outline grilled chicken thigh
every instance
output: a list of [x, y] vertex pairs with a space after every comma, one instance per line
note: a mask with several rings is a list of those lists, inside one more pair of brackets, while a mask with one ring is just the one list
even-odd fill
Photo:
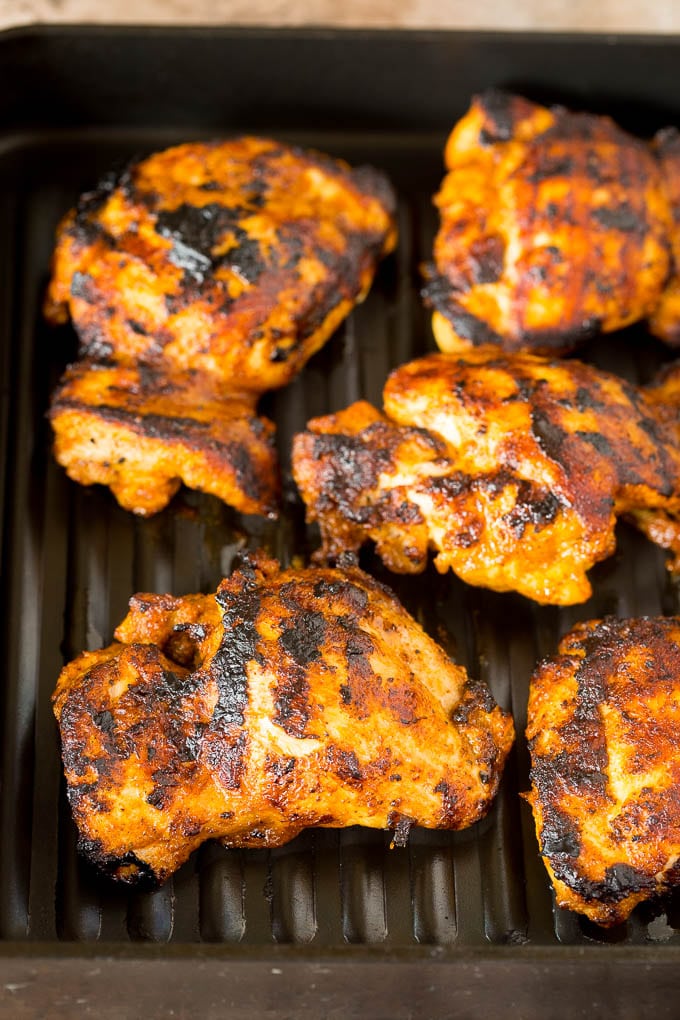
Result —
[[443, 572], [450, 568], [466, 582], [500, 591], [515, 590], [542, 603], [570, 604], [585, 600], [592, 590], [585, 571], [614, 551], [616, 515], [627, 513], [649, 536], [678, 555], [680, 551], [680, 444], [678, 440], [678, 370], [672, 371], [657, 386], [645, 391], [583, 363], [554, 361], [533, 354], [505, 354], [492, 346], [457, 356], [438, 353], [401, 366], [391, 374], [384, 389], [384, 414], [364, 402], [308, 423], [307, 431], [294, 438], [293, 473], [307, 508], [308, 520], [320, 523], [323, 558], [332, 558], [371, 539], [387, 567], [399, 573], [423, 571], [430, 548], [436, 550], [435, 566]]
[[[668, 186], [651, 146], [619, 129], [609, 118], [543, 107], [520, 97], [492, 91], [475, 98], [469, 111], [454, 128], [444, 149], [447, 172], [435, 201], [441, 218], [424, 295], [433, 312], [433, 330], [441, 350], [456, 351], [487, 343], [501, 343], [507, 350], [530, 349], [545, 352], [569, 349], [588, 336], [617, 329], [654, 314], [671, 270], [672, 191], [680, 191], [679, 176]], [[680, 320], [656, 329], [661, 334], [680, 329]]]
[[269, 140], [247, 137], [224, 142], [185, 144], [151, 155], [84, 196], [60, 226], [46, 308], [48, 317], [59, 322], [71, 316], [85, 356], [122, 363], [207, 372], [228, 388], [249, 389], [257, 394], [287, 384], [369, 289], [378, 259], [395, 246], [394, 196], [384, 176], [367, 167], [352, 170], [346, 163]]
[[[186, 144], [149, 156], [84, 196], [60, 224], [45, 312], [52, 322], [73, 321], [84, 361], [66, 375], [51, 413], [58, 459], [75, 479], [111, 483], [115, 493], [126, 492], [125, 507], [145, 515], [161, 508], [182, 479], [188, 484], [216, 494], [241, 509], [270, 512], [277, 482], [271, 454], [255, 441], [255, 427], [271, 434], [270, 424], [256, 425], [255, 404], [262, 392], [287, 384], [369, 289], [379, 258], [395, 245], [394, 196], [386, 179], [371, 167], [352, 169], [341, 161], [266, 140], [246, 137], [227, 142]], [[211, 470], [218, 476], [210, 486], [200, 454], [206, 443], [195, 441], [193, 420], [215, 418], [210, 441]], [[88, 404], [88, 427], [95, 432], [83, 437], [62, 410], [66, 392], [68, 400]], [[112, 376], [132, 381], [137, 373], [144, 383], [123, 381], [116, 402], [117, 414], [110, 415]], [[150, 453], [149, 414], [165, 417]], [[239, 448], [255, 454], [251, 467], [236, 466], [233, 452]], [[245, 471], [250, 473], [249, 492], [241, 480], [225, 485], [224, 478]], [[144, 436], [137, 458], [131, 456], [130, 442]], [[174, 396], [158, 405], [170, 379]], [[141, 470], [146, 495], [136, 500]], [[210, 392], [209, 405], [194, 392]], [[150, 467], [160, 472], [154, 489]], [[121, 413], [127, 412], [126, 427], [121, 429]]]
[[56, 458], [73, 480], [86, 485], [97, 483], [108, 485], [122, 507], [147, 516], [165, 507], [183, 481], [188, 487], [212, 494], [242, 512], [275, 515], [278, 505], [279, 487], [273, 423], [256, 415], [253, 394], [220, 393], [207, 374], [178, 372], [163, 374], [149, 369], [104, 365], [81, 359], [67, 370], [53, 396], [49, 413], [55, 434], [54, 450]]
[[604, 927], [624, 921], [638, 903], [680, 883], [680, 617], [618, 620], [612, 618], [581, 623], [563, 639], [556, 656], [543, 662], [534, 674], [530, 691], [527, 732], [532, 758], [530, 802], [532, 806], [540, 848], [560, 905], [582, 913]]
[[54, 696], [69, 795], [84, 854], [119, 880], [164, 879], [209, 837], [235, 847], [272, 847], [289, 840], [306, 827], [362, 825], [395, 829], [395, 842], [404, 842], [411, 825], [456, 829], [472, 824], [489, 810], [513, 736], [512, 719], [496, 705], [488, 689], [451, 662], [386, 589], [357, 568], [281, 570], [275, 561], [252, 555], [211, 596], [136, 595], [110, 647], [81, 655], [63, 669]]
[[648, 323], [650, 332], [672, 346], [680, 346], [680, 132], [674, 128], [667, 128], [657, 134], [653, 142], [653, 148], [661, 167], [665, 191], [672, 212], [671, 241], [673, 272]]

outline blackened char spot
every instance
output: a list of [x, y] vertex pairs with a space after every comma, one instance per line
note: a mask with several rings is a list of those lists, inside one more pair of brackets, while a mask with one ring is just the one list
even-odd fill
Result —
[[278, 676], [276, 686], [274, 723], [279, 726], [291, 736], [301, 739], [306, 736], [306, 728], [310, 713], [309, 696], [309, 685], [305, 671], [301, 668], [296, 667]]
[[[348, 630], [353, 629], [356, 625], [358, 618], [366, 612], [369, 604], [369, 593], [357, 584], [347, 580], [330, 581], [323, 579], [316, 582], [313, 589], [315, 598], [333, 599], [348, 612], [336, 617], [336, 622]], [[355, 562], [348, 562], [340, 565], [347, 569], [356, 566]], [[391, 594], [385, 587], [385, 593]]]
[[269, 479], [263, 478], [261, 474], [253, 460], [252, 454], [248, 449], [247, 445], [236, 441], [225, 443], [224, 448], [229, 461], [234, 470], [238, 486], [250, 498], [260, 500], [269, 483]]
[[630, 895], [638, 892], [653, 893], [657, 887], [654, 877], [623, 863], [611, 866], [606, 870], [602, 881], [596, 881], [585, 878], [564, 854], [550, 861], [556, 877], [561, 880], [586, 900], [607, 904], [616, 904]]
[[[390, 451], [375, 443], [369, 451], [367, 442], [363, 442], [361, 436], [325, 434], [313, 435], [312, 456], [315, 461], [327, 463], [332, 482], [332, 494], [344, 507], [346, 491], [356, 492], [372, 489], [381, 470], [390, 465]], [[358, 506], [357, 513], [361, 512], [362, 508]]]
[[606, 702], [610, 677], [615, 675], [613, 664], [621, 638], [617, 621], [609, 617], [604, 619], [596, 631], [587, 634], [581, 643], [584, 653], [575, 675], [578, 687], [578, 696], [577, 711], [582, 714], [596, 712], [601, 704]]
[[193, 688], [197, 682], [194, 678], [179, 676], [172, 670], [163, 670], [154, 691], [157, 697], [164, 697], [171, 701], [174, 701]]
[[279, 642], [286, 653], [291, 656], [298, 665], [304, 666], [320, 658], [320, 647], [324, 640], [326, 632], [326, 622], [322, 613], [306, 613], [299, 619], [292, 621], [291, 625], [280, 635]]
[[660, 422], [645, 416], [640, 416], [638, 419], [638, 425], [641, 430], [646, 433], [652, 441], [656, 444], [662, 443], [664, 440], [662, 428], [660, 426]]
[[225, 232], [236, 227], [245, 210], [239, 207], [229, 207], [219, 203], [210, 203], [200, 207], [184, 203], [172, 210], [162, 209], [156, 215], [156, 230], [161, 236], [173, 240], [179, 240], [184, 245], [196, 252], [209, 254], [222, 238]]
[[245, 708], [248, 702], [247, 668], [251, 661], [261, 663], [262, 659], [257, 647], [259, 639], [256, 623], [260, 607], [260, 595], [246, 583], [235, 605], [218, 589], [216, 600], [225, 610], [223, 617], [224, 635], [220, 646], [211, 663], [211, 672], [217, 683], [219, 695], [212, 719], [226, 725], [243, 725]]
[[[371, 654], [374, 650], [374, 645], [370, 635], [358, 630], [356, 631], [349, 631], [345, 649], [345, 653], [350, 660], [355, 657], [362, 658]], [[354, 668], [356, 664], [352, 661], [349, 667]]]
[[276, 714], [273, 721], [291, 735], [300, 738], [304, 737], [310, 712], [309, 697], [309, 684], [305, 668], [321, 657], [320, 646], [324, 640], [326, 632], [326, 621], [321, 613], [305, 612], [295, 603], [289, 590], [287, 595], [282, 588], [281, 603], [292, 605], [296, 612], [278, 639], [285, 654], [294, 660], [295, 666], [281, 668], [276, 685]]
[[543, 329], [527, 330], [524, 334], [525, 339], [535, 348], [540, 350], [572, 348], [597, 334], [601, 330], [602, 320], [594, 317], [573, 326], [568, 326], [562, 329]]
[[142, 860], [132, 851], [120, 856], [114, 856], [104, 852], [101, 841], [97, 840], [79, 839], [77, 846], [78, 852], [106, 875], [113, 876], [127, 884], [149, 889], [154, 888], [158, 883], [158, 879], [150, 865]]
[[355, 584], [346, 583], [343, 587], [342, 593], [343, 603], [357, 615], [363, 614], [367, 609], [369, 602], [369, 594], [362, 588]]
[[532, 408], [531, 414], [532, 432], [544, 453], [553, 460], [559, 462], [563, 445], [568, 437], [567, 433], [550, 419], [545, 412], [537, 408]]
[[436, 309], [444, 314], [450, 303], [453, 292], [452, 284], [446, 277], [438, 273], [434, 263], [427, 263], [424, 267], [424, 274], [427, 281], [420, 292], [426, 306]]
[[603, 226], [607, 229], [616, 229], [623, 233], [636, 233], [643, 234], [646, 230], [646, 224], [641, 214], [637, 212], [626, 202], [617, 207], [601, 207], [593, 210], [592, 216]]
[[317, 598], [329, 598], [337, 595], [343, 590], [343, 582], [339, 580], [337, 581], [329, 581], [322, 579], [315, 582], [313, 589], [313, 595]]
[[110, 733], [114, 725], [114, 718], [112, 713], [108, 710], [104, 710], [93, 714], [93, 720], [96, 726], [104, 733]]
[[[152, 888], [158, 884], [158, 877], [150, 864], [142, 860], [131, 850], [121, 857], [111, 859], [104, 862], [104, 870], [131, 885], [135, 885], [139, 888]], [[129, 869], [134, 867], [134, 871]]]
[[459, 798], [458, 795], [448, 782], [443, 779], [434, 787], [434, 792], [442, 794], [442, 803], [444, 814], [444, 820], [448, 823], [455, 823], [459, 814], [458, 807]]
[[101, 177], [95, 189], [81, 195], [76, 208], [76, 216], [75, 223], [79, 229], [88, 226], [98, 234], [104, 230], [94, 218], [116, 189], [120, 187], [126, 195], [131, 195], [133, 191], [132, 180], [132, 164], [120, 170], [111, 170]]
[[[62, 757], [65, 770], [77, 777], [84, 776], [89, 770], [93, 763], [91, 758], [85, 753], [85, 746], [83, 742], [74, 738], [66, 740], [62, 739]], [[75, 727], [80, 716], [80, 708], [74, 704], [70, 698], [64, 704], [61, 715], [60, 726], [63, 734], [74, 734], [78, 732]]]
[[97, 289], [90, 274], [77, 271], [72, 274], [70, 290], [71, 297], [79, 298], [90, 304], [95, 303], [97, 299]]
[[393, 818], [388, 819], [389, 825], [394, 827], [394, 833], [392, 841], [392, 845], [396, 847], [405, 847], [408, 843], [408, 839], [410, 831], [414, 824], [413, 819], [405, 816], [401, 816], [397, 820]]
[[506, 399], [510, 400], [515, 399], [522, 402], [529, 402], [533, 391], [533, 385], [531, 381], [526, 379], [515, 379], [516, 389], [516, 394]]
[[479, 133], [479, 142], [484, 148], [494, 144], [497, 141], [502, 140], [497, 138], [495, 131], [489, 130], [484, 126]]
[[470, 253], [472, 265], [474, 283], [479, 284], [490, 284], [499, 280], [503, 272], [505, 247], [502, 237], [498, 235], [484, 237], [482, 241], [472, 246]]
[[537, 155], [537, 159], [535, 169], [527, 175], [527, 181], [533, 184], [537, 184], [547, 179], [559, 176], [570, 176], [573, 170], [573, 160], [568, 157], [556, 157], [549, 155], [544, 156], [541, 154], [543, 150], [537, 148], [533, 150]]
[[550, 857], [557, 854], [564, 855], [568, 857], [575, 858], [579, 856], [581, 849], [580, 840], [576, 831], [569, 831], [562, 833], [557, 833], [552, 829], [544, 827], [541, 837], [541, 845], [542, 853]]
[[614, 451], [609, 441], [602, 433], [577, 430], [575, 434], [580, 438], [591, 445], [600, 453], [604, 456], [612, 460], [614, 459]]
[[161, 785], [158, 785], [147, 795], [146, 800], [149, 805], [161, 811], [166, 809], [168, 802], [168, 796], [167, 789]]
[[[110, 421], [114, 421], [128, 424], [137, 431], [150, 438], [175, 438], [187, 439], [187, 431], [196, 432], [203, 432], [209, 430], [210, 426], [209, 422], [201, 422], [193, 418], [176, 416], [168, 416], [156, 414], [137, 414], [125, 408], [112, 405], [101, 404], [94, 408], [98, 417]], [[82, 409], [85, 405], [78, 401], [63, 400], [59, 404], [60, 408], [72, 407], [76, 409]]]
[[217, 203], [210, 203], [200, 207], [183, 203], [173, 210], [161, 209], [156, 215], [156, 230], [159, 235], [172, 242], [170, 260], [196, 282], [201, 283], [213, 266], [213, 249], [220, 243], [227, 232], [237, 230], [240, 217], [246, 213], [242, 207], [230, 207]]
[[215, 740], [208, 732], [206, 743], [202, 749], [201, 756], [210, 772], [214, 773], [223, 787], [229, 790], [236, 790], [240, 788], [245, 768], [245, 754], [248, 742], [248, 735], [246, 730], [225, 733], [221, 730]]
[[601, 410], [604, 405], [603, 401], [594, 393], [590, 390], [584, 387], [579, 387], [576, 392], [575, 397], [575, 406], [581, 412], [587, 409]]
[[217, 265], [227, 267], [238, 275], [244, 280], [252, 284], [256, 283], [260, 276], [267, 266], [259, 242], [249, 237], [245, 231], [240, 228], [235, 228], [235, 233], [237, 240], [237, 245], [231, 249], [219, 259]]
[[143, 432], [150, 437], [163, 437], [172, 436], [183, 437], [188, 429], [206, 431], [210, 428], [209, 423], [199, 421], [193, 418], [185, 417], [176, 417], [154, 414], [146, 414], [141, 417], [143, 424]]
[[446, 309], [439, 309], [450, 322], [457, 335], [462, 338], [468, 340], [475, 346], [502, 342], [502, 338], [484, 322], [456, 304], [452, 304]]
[[349, 751], [335, 745], [332, 745], [328, 747], [327, 756], [330, 765], [341, 779], [347, 782], [359, 782], [363, 780], [363, 772], [356, 754], [354, 751]]
[[[158, 878], [150, 864], [142, 860], [132, 851], [128, 851], [125, 855], [115, 858], [109, 858], [100, 864], [96, 862], [105, 871], [126, 883], [142, 889], [152, 889], [158, 885]], [[78, 849], [83, 852], [82, 844], [79, 844]]]
[[619, 863], [607, 868], [605, 872], [604, 885], [611, 894], [624, 896], [642, 889], [654, 887], [654, 881], [647, 875], [627, 863]]
[[455, 472], [445, 476], [435, 477], [428, 480], [428, 488], [431, 492], [440, 493], [446, 498], [455, 498], [470, 489], [470, 477], [462, 472]]
[[518, 538], [522, 537], [528, 525], [533, 525], [537, 532], [554, 521], [560, 509], [560, 501], [552, 492], [545, 490], [537, 490], [524, 480], [520, 480], [518, 491], [516, 505], [504, 518]]
[[292, 336], [284, 343], [277, 344], [271, 351], [269, 357], [270, 362], [275, 363], [285, 363], [295, 350], [295, 340]]
[[482, 708], [489, 713], [493, 712], [496, 707], [496, 702], [487, 685], [482, 681], [469, 678], [466, 688], [465, 698], [451, 711], [450, 719], [458, 725], [466, 727], [471, 725], [471, 718]]
[[481, 96], [481, 103], [487, 119], [480, 140], [484, 145], [494, 141], [506, 141], [512, 138], [514, 127], [513, 105], [514, 99], [512, 95], [501, 90], [490, 89]]
[[138, 335], [143, 336], [148, 336], [148, 331], [142, 324], [137, 321], [133, 319], [127, 319], [127, 325], [132, 331]]

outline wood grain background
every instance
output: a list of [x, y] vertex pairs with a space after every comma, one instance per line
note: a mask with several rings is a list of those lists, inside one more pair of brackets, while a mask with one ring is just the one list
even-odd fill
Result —
[[116, 2], [96, 0], [0, 0], [0, 28], [36, 22], [66, 23], [71, 22], [107, 23], [301, 25], [431, 28], [542, 29], [569, 31], [639, 32], [680, 32], [680, 0], [292, 0], [120, 0]]

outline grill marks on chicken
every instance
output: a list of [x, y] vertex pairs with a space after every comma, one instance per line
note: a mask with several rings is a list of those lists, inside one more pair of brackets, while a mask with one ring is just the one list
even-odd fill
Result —
[[364, 402], [308, 423], [307, 431], [294, 438], [293, 473], [307, 508], [308, 520], [319, 522], [322, 540], [321, 557], [332, 558], [372, 540], [388, 568], [402, 574], [424, 570], [429, 549], [436, 550], [435, 565], [442, 573], [450, 568], [466, 582], [500, 591], [515, 590], [542, 603], [568, 604], [583, 601], [592, 593], [585, 571], [614, 551], [616, 515], [627, 514], [652, 538], [679, 555], [680, 449], [678, 444], [677, 371], [647, 391], [577, 361], [561, 362], [530, 354], [505, 354], [490, 346], [461, 356], [434, 354], [395, 369], [384, 388], [384, 414]]
[[[224, 427], [236, 402], [249, 409], [241, 433], [250, 430], [258, 397], [266, 390], [286, 385], [369, 290], [379, 258], [395, 246], [394, 195], [384, 176], [368, 167], [353, 169], [341, 161], [261, 139], [247, 137], [227, 142], [184, 144], [153, 155], [104, 180], [97, 191], [85, 195], [60, 225], [46, 302], [46, 316], [55, 323], [72, 319], [86, 366], [96, 362], [127, 370], [147, 370], [144, 399], [159, 404], [169, 377], [177, 392], [190, 373], [197, 373], [196, 386], [223, 396], [227, 408], [218, 414]], [[72, 431], [57, 409], [51, 414], [60, 461], [76, 480], [84, 480], [80, 454], [69, 451]], [[88, 381], [89, 405], [108, 402], [107, 391], [97, 398], [95, 376]], [[101, 474], [101, 462], [109, 459], [109, 449], [95, 451], [93, 474]], [[173, 446], [174, 432], [171, 425], [157, 437]], [[237, 466], [225, 456], [221, 471], [237, 475]], [[155, 465], [151, 459], [145, 484], [151, 490]], [[166, 482], [162, 478], [154, 502], [161, 505]], [[262, 500], [255, 509], [266, 514], [272, 505]], [[147, 514], [149, 502], [129, 508]], [[260, 432], [271, 432], [271, 424], [261, 421]], [[262, 490], [272, 487], [269, 478], [261, 479]], [[244, 491], [238, 498], [246, 503], [252, 496]], [[255, 447], [252, 456], [257, 466], [261, 459]], [[153, 372], [163, 377], [157, 388]], [[193, 402], [192, 382], [186, 399]], [[168, 407], [166, 420], [176, 413]]]
[[679, 327], [672, 304], [664, 301], [665, 310], [656, 312], [672, 267], [673, 217], [680, 207], [680, 176], [670, 142], [660, 143], [658, 160], [652, 147], [621, 130], [609, 118], [545, 108], [520, 97], [492, 91], [475, 98], [469, 111], [453, 129], [445, 148], [447, 174], [435, 199], [441, 219], [431, 262], [426, 268], [425, 300], [433, 309], [433, 331], [441, 350], [455, 351], [494, 342], [512, 351], [525, 348], [545, 352], [570, 349], [588, 336], [621, 328], [645, 317], [660, 315], [654, 331], [667, 340]]
[[648, 323], [650, 332], [672, 346], [680, 346], [680, 132], [674, 128], [666, 128], [658, 133], [653, 141], [653, 148], [661, 167], [665, 192], [672, 213], [671, 240], [673, 272]]
[[248, 137], [226, 142], [184, 144], [153, 155], [103, 183], [98, 191], [86, 195], [61, 226], [47, 303], [48, 316], [62, 322], [70, 313], [85, 356], [154, 365], [160, 358], [173, 369], [206, 371], [227, 386], [258, 393], [287, 384], [370, 286], [378, 258], [395, 246], [394, 197], [385, 177], [370, 168], [350, 169], [346, 163], [267, 140]]
[[466, 827], [485, 815], [493, 799], [513, 737], [512, 719], [496, 705], [486, 685], [471, 681], [418, 626], [389, 591], [357, 568], [286, 570], [261, 555], [250, 557], [209, 596], [136, 595], [111, 647], [79, 656], [62, 670], [54, 696], [70, 802], [78, 829], [80, 850], [97, 865], [121, 880], [164, 879], [209, 837], [232, 847], [278, 846], [309, 826], [364, 825], [395, 829], [397, 842], [412, 825], [451, 829]]
[[278, 473], [273, 424], [255, 414], [255, 402], [250, 395], [216, 393], [210, 378], [195, 372], [165, 374], [140, 368], [106, 365], [84, 360], [69, 366], [52, 398], [49, 416], [55, 426], [54, 452], [59, 463], [67, 464], [70, 478], [84, 485], [99, 483], [109, 486], [121, 507], [146, 516], [162, 510], [182, 484], [213, 495], [242, 512], [275, 514], [278, 504]]
[[531, 682], [527, 732], [532, 758], [530, 803], [533, 809], [540, 848], [560, 905], [582, 913], [602, 926], [623, 922], [638, 903], [680, 883], [680, 754], [677, 737], [680, 720], [680, 617], [618, 620], [612, 618], [581, 623], [562, 640], [556, 656], [540, 664]]

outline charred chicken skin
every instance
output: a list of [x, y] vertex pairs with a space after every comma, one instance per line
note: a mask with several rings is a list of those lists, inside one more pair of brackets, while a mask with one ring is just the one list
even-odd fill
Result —
[[54, 453], [73, 480], [86, 485], [97, 483], [108, 485], [122, 508], [148, 516], [163, 508], [183, 483], [190, 488], [212, 494], [244, 513], [275, 515], [278, 505], [278, 472], [273, 423], [256, 415], [253, 395], [216, 392], [209, 376], [198, 373], [168, 373], [80, 360], [68, 368], [52, 398], [49, 415], [55, 427]]
[[[469, 111], [454, 128], [444, 149], [447, 172], [435, 201], [441, 218], [431, 264], [426, 267], [425, 301], [433, 308], [433, 331], [441, 350], [456, 351], [487, 343], [500, 343], [506, 350], [530, 349], [545, 353], [570, 349], [588, 336], [617, 329], [655, 314], [673, 266], [673, 210], [679, 217], [680, 179], [674, 159], [657, 159], [653, 147], [623, 131], [609, 118], [541, 106], [517, 96], [491, 91], [475, 98]], [[655, 329], [664, 338], [680, 330], [680, 319], [669, 322], [670, 304]]]
[[[248, 407], [247, 416], [252, 421], [257, 398], [267, 390], [287, 384], [369, 290], [379, 258], [395, 245], [394, 195], [385, 177], [369, 167], [353, 169], [339, 160], [262, 139], [247, 137], [225, 142], [187, 144], [156, 153], [103, 182], [96, 191], [86, 194], [60, 224], [45, 307], [47, 318], [56, 323], [72, 320], [80, 342], [80, 355], [86, 362], [146, 373], [145, 394], [168, 421], [178, 414], [171, 403], [160, 409], [168, 377], [177, 391], [192, 372], [197, 386], [223, 396], [228, 408], [218, 414], [223, 427], [237, 401]], [[72, 418], [62, 419], [58, 397], [51, 415], [60, 463], [82, 482], [81, 451], [71, 452]], [[88, 404], [110, 404], [110, 390], [104, 373], [88, 376]], [[113, 435], [92, 454], [97, 475], [115, 443]], [[129, 508], [147, 514], [150, 503], [159, 504], [167, 483], [163, 478], [153, 500]], [[119, 460], [127, 451], [114, 449]], [[97, 381], [106, 384], [98, 396]], [[231, 471], [228, 460], [220, 471]], [[85, 371], [74, 369], [80, 381]], [[156, 387], [153, 372], [162, 378]], [[249, 431], [248, 422], [237, 427]]]
[[648, 323], [650, 332], [672, 346], [680, 346], [680, 132], [674, 128], [667, 128], [657, 134], [653, 142], [653, 148], [662, 169], [664, 187], [672, 214], [671, 242], [673, 269], [671, 277]]
[[532, 759], [530, 800], [541, 852], [555, 889], [558, 904], [583, 914], [599, 925], [608, 926], [623, 922], [638, 903], [680, 883], [680, 618], [674, 618], [609, 619], [581, 623], [562, 640], [556, 656], [541, 663], [533, 677], [530, 690], [527, 733]]
[[60, 226], [46, 306], [48, 318], [62, 322], [70, 315], [86, 357], [126, 362], [208, 372], [228, 388], [249, 389], [257, 394], [287, 384], [369, 289], [379, 257], [395, 247], [394, 196], [384, 176], [366, 166], [353, 170], [343, 162], [264, 139], [247, 137], [224, 142], [184, 144], [150, 156], [84, 196]]
[[627, 514], [650, 537], [679, 556], [680, 454], [677, 407], [678, 371], [647, 391], [578, 361], [562, 362], [527, 353], [505, 354], [494, 346], [459, 356], [437, 353], [397, 368], [388, 379], [384, 392], [384, 413], [361, 401], [338, 413], [311, 420], [294, 441], [293, 470], [310, 521], [318, 521], [322, 539], [321, 559], [331, 559], [372, 539], [387, 568], [400, 573], [423, 571], [430, 548], [436, 550], [435, 565], [442, 573], [450, 568], [468, 583], [502, 591], [515, 590], [541, 603], [569, 604], [583, 601], [592, 593], [586, 570], [614, 551], [616, 515]]
[[412, 824], [453, 830], [470, 825], [489, 811], [514, 734], [511, 718], [496, 705], [487, 687], [468, 678], [405, 612], [392, 593], [357, 568], [281, 570], [275, 561], [252, 555], [211, 596], [136, 595], [111, 647], [82, 654], [62, 670], [54, 696], [68, 790], [82, 852], [103, 870], [126, 882], [167, 877], [208, 837], [232, 847], [274, 847], [291, 839], [305, 827], [363, 825], [393, 829], [395, 843], [403, 843]]

